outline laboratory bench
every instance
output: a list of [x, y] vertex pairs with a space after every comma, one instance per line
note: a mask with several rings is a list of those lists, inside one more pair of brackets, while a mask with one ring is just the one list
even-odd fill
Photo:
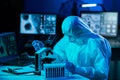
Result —
[[35, 71], [34, 66], [32, 63], [31, 65], [23, 66], [25, 67], [13, 66], [5, 66], [1, 65], [0, 68], [0, 79], [3, 80], [61, 80], [59, 79], [64, 80], [89, 80], [89, 79], [79, 75], [73, 75], [69, 73], [69, 75], [65, 77], [58, 77], [50, 78], [46, 78], [45, 73], [45, 71], [43, 70], [41, 71], [41, 75], [35, 75], [34, 72]]

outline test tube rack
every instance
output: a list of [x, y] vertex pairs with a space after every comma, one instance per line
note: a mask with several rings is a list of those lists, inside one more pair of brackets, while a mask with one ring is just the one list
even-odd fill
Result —
[[54, 80], [60, 79], [58, 80], [62, 79], [60, 80], [65, 80], [68, 76], [69, 75], [67, 70], [65, 66], [65, 63], [54, 63], [50, 64], [44, 64], [44, 67], [45, 77], [47, 80], [51, 80], [56, 79]]

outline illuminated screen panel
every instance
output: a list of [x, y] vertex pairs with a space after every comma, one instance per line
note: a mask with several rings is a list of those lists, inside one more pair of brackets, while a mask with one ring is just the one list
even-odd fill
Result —
[[118, 12], [83, 12], [82, 14], [81, 12], [81, 17], [86, 21], [84, 22], [88, 22], [87, 23], [94, 32], [104, 36], [112, 37], [113, 35], [113, 37], [117, 36], [118, 21]]
[[56, 15], [54, 14], [39, 14], [25, 13], [21, 13], [20, 16], [20, 33], [23, 34], [42, 34], [55, 35], [56, 33]]
[[4, 33], [0, 33], [0, 61], [1, 61], [3, 57], [7, 57], [12, 55], [16, 55], [17, 53], [16, 41], [15, 37], [15, 33], [13, 32], [6, 32]]

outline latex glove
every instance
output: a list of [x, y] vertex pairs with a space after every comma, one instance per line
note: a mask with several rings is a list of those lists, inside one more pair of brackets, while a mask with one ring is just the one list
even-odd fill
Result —
[[74, 64], [68, 61], [66, 61], [66, 69], [70, 72], [74, 74], [75, 74], [75, 72], [76, 68]]
[[33, 48], [34, 46], [35, 51], [37, 51], [44, 47], [44, 46], [43, 42], [38, 40], [34, 40], [32, 43]]

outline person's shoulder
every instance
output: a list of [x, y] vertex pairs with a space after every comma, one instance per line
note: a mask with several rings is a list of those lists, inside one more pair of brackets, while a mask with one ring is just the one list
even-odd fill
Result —
[[100, 35], [99, 34], [98, 40], [104, 42], [108, 42], [108, 40], [104, 37]]
[[94, 38], [91, 38], [92, 42], [97, 43], [95, 44], [100, 45], [103, 44], [101, 45], [108, 44], [109, 44], [109, 41], [104, 37], [100, 35], [98, 35]]
[[106, 41], [108, 40], [103, 37], [104, 36], [98, 35], [94, 35], [89, 38], [89, 43], [92, 43], [97, 44], [105, 41], [106, 39]]
[[96, 41], [97, 39], [97, 41], [101, 41], [108, 40], [106, 38], [98, 34], [95, 34], [90, 38]]

